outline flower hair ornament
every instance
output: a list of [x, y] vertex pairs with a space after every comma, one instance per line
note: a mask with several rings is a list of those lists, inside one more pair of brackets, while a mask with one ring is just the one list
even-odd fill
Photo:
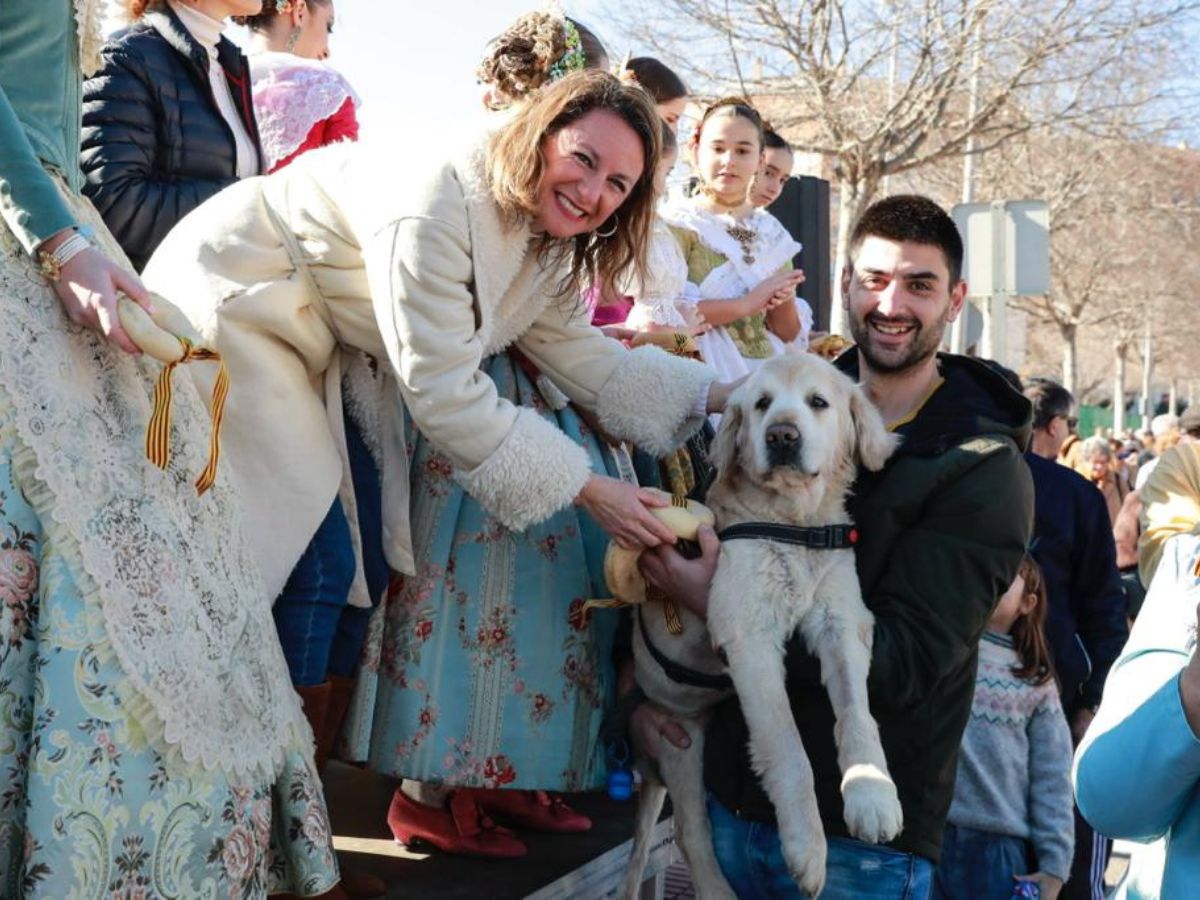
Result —
[[553, 82], [573, 72], [581, 71], [586, 68], [586, 56], [583, 49], [580, 34], [575, 24], [569, 19], [564, 17], [562, 25], [566, 44], [566, 49], [562, 55], [547, 71], [548, 80]]
[[294, 10], [297, 0], [266, 0], [263, 7], [273, 8], [275, 13], [280, 15], [290, 13]]
[[623, 60], [617, 68], [613, 69], [612, 74], [625, 85], [636, 85], [640, 86], [636, 72], [629, 65], [632, 58], [632, 51], [627, 51]]

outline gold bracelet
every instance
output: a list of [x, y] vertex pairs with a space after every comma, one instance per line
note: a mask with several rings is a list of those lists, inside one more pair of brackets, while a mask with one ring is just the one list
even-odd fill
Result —
[[90, 240], [83, 234], [77, 231], [59, 245], [53, 251], [39, 250], [37, 256], [38, 265], [43, 276], [52, 283], [57, 283], [61, 276], [61, 270], [68, 262], [81, 252], [91, 246]]

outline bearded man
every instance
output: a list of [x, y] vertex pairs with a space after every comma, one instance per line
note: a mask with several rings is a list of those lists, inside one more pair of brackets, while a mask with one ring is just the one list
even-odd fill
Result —
[[[828, 841], [826, 882], [820, 900], [929, 897], [953, 790], [958, 751], [972, 705], [979, 640], [999, 597], [1011, 585], [1030, 537], [1034, 490], [1022, 454], [1030, 435], [1031, 405], [997, 370], [979, 360], [937, 352], [948, 324], [961, 313], [967, 290], [961, 275], [963, 244], [952, 219], [924, 196], [889, 196], [869, 207], [854, 227], [841, 290], [856, 345], [834, 363], [863, 386], [892, 431], [902, 436], [900, 447], [881, 472], [860, 471], [848, 506], [861, 535], [854, 551], [864, 599], [876, 618], [868, 692], [904, 814], [904, 831], [886, 847], [850, 839], [843, 818], [834, 716], [815, 658], [793, 639], [787, 653], [787, 683], [793, 714], [812, 766], [818, 802]], [[783, 861], [773, 809], [747, 756], [748, 732], [736, 697], [717, 707], [705, 737], [705, 778], [716, 853], [725, 875], [739, 896], [801, 897]], [[701, 534], [702, 557], [687, 561], [670, 547], [644, 554], [643, 571], [655, 586], [703, 616], [717, 556], [715, 535]], [[643, 749], [656, 730], [683, 747], [687, 740], [663, 712], [645, 703], [633, 713], [632, 732]]]

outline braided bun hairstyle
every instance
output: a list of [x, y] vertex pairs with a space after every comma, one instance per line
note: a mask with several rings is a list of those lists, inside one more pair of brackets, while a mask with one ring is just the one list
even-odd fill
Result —
[[492, 87], [494, 92], [511, 102], [525, 98], [551, 80], [550, 69], [568, 52], [566, 22], [570, 22], [578, 32], [586, 69], [604, 69], [608, 67], [607, 53], [595, 34], [577, 21], [547, 12], [533, 12], [521, 16], [487, 46], [484, 56], [476, 71], [477, 81]]

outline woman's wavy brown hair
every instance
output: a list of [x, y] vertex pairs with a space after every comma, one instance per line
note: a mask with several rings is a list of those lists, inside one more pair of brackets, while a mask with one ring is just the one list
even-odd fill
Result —
[[1011, 669], [1015, 676], [1036, 685], [1040, 685], [1056, 677], [1045, 633], [1045, 624], [1048, 613], [1048, 600], [1043, 575], [1036, 561], [1026, 552], [1019, 567], [1019, 575], [1023, 578], [1026, 596], [1035, 596], [1034, 604], [1029, 612], [1017, 618], [1011, 632], [1015, 648], [1022, 664]]
[[562, 59], [567, 51], [566, 22], [570, 22], [578, 32], [586, 69], [608, 69], [607, 52], [595, 34], [576, 20], [550, 12], [541, 11], [522, 15], [489, 43], [475, 74], [478, 82], [491, 86], [511, 102], [525, 99], [550, 81], [550, 68]]
[[[596, 283], [613, 284], [632, 266], [640, 278], [646, 274], [645, 254], [655, 213], [654, 174], [661, 154], [661, 125], [652, 98], [640, 87], [625, 84], [612, 75], [601, 71], [584, 71], [569, 75], [542, 90], [518, 107], [509, 122], [490, 139], [487, 162], [490, 190], [504, 220], [511, 225], [538, 213], [538, 197], [545, 166], [543, 147], [546, 140], [593, 111], [605, 111], [615, 114], [635, 132], [643, 147], [643, 170], [624, 201], [598, 230], [566, 240], [543, 236], [538, 252], [550, 265], [570, 264], [560, 287], [564, 297]], [[606, 238], [599, 232], [614, 232]]]

